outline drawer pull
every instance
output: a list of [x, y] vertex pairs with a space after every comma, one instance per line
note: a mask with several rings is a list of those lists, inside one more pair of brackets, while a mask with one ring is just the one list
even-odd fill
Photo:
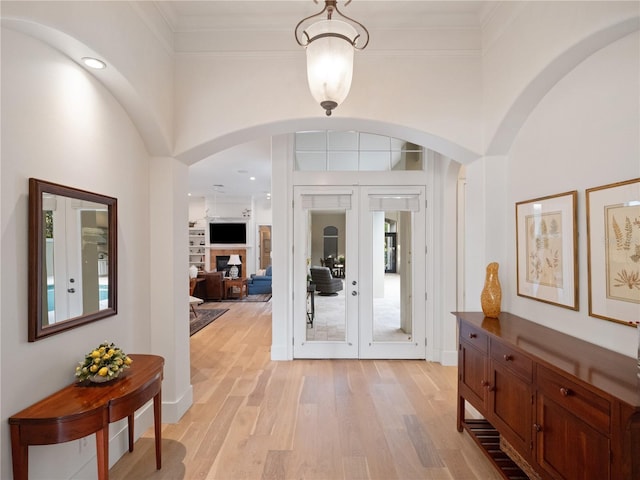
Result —
[[469, 333], [468, 336], [471, 339], [473, 339], [477, 337], [477, 334], [473, 333]]
[[540, 425], [536, 423], [535, 422], [533, 426], [536, 432], [541, 432], [542, 430], [542, 429], [541, 425]]
[[482, 387], [487, 387], [489, 384], [489, 382], [485, 380], [483, 380], [480, 382]]
[[561, 394], [566, 397], [567, 396], [568, 396], [572, 393], [571, 390], [564, 387], [561, 387], [560, 390]]
[[513, 356], [508, 354], [505, 354], [503, 357], [505, 361], [511, 361], [513, 360]]

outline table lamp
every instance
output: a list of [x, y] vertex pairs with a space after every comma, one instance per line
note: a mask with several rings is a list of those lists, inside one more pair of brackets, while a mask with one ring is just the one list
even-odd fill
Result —
[[229, 259], [227, 263], [227, 265], [231, 265], [231, 268], [229, 270], [229, 276], [233, 279], [238, 278], [238, 270], [237, 265], [241, 265], [242, 262], [237, 254], [232, 254]]

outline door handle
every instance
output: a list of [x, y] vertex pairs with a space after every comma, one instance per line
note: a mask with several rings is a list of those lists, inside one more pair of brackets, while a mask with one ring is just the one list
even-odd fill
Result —
[[69, 293], [75, 293], [75, 289], [74, 288], [70, 288], [66, 291]]

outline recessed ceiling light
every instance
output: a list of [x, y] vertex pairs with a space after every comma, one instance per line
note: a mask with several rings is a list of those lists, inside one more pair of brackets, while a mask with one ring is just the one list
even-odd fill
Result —
[[255, 179], [256, 181], [256, 177], [252, 176], [251, 175], [250, 180], [254, 181]]
[[190, 193], [188, 193], [188, 196], [192, 196], [192, 194]]
[[91, 68], [96, 69], [105, 69], [106, 67], [106, 63], [98, 59], [91, 57], [83, 57], [82, 60], [85, 65]]

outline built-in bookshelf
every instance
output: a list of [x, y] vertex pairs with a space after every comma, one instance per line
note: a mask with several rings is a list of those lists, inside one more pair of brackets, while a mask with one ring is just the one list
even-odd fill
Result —
[[193, 227], [195, 228], [189, 228], [189, 266], [195, 266], [200, 271], [204, 271], [205, 269], [207, 253], [206, 236], [206, 232], [205, 228]]

